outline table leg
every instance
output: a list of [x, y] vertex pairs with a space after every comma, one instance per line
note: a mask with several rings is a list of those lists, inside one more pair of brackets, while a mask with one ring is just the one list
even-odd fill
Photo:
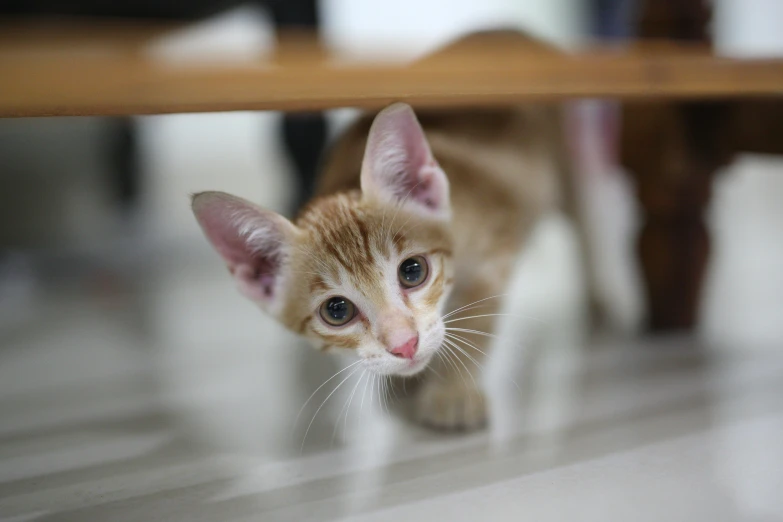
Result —
[[710, 200], [712, 179], [716, 170], [731, 158], [732, 150], [729, 140], [729, 109], [726, 104], [690, 102], [686, 103], [652, 103], [627, 105], [623, 110], [622, 161], [636, 182], [637, 195], [643, 215], [637, 247], [648, 309], [648, 328], [654, 332], [693, 329], [697, 320], [702, 285], [709, 259], [710, 239], [704, 219]]

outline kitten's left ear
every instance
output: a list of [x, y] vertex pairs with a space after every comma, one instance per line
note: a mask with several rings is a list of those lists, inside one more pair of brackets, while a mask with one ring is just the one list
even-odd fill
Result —
[[405, 104], [397, 103], [386, 108], [377, 115], [370, 129], [361, 172], [361, 186], [364, 196], [387, 203], [398, 204], [402, 203], [405, 207], [422, 214], [441, 219], [448, 219], [450, 215], [449, 184], [446, 176], [433, 156], [423, 131], [411, 107]]

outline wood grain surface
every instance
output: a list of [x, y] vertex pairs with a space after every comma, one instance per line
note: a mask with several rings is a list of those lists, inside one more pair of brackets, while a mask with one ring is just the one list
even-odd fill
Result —
[[783, 60], [738, 60], [713, 56], [706, 47], [645, 42], [625, 50], [593, 48], [562, 54], [499, 36], [478, 37], [421, 62], [407, 63], [371, 56], [356, 60], [323, 48], [310, 36], [283, 35], [275, 53], [258, 53], [258, 58], [240, 60], [217, 56], [164, 57], [150, 50], [156, 41], [180, 27], [132, 23], [28, 23], [0, 22], [0, 117], [68, 115], [116, 115], [253, 110], [316, 110], [343, 107], [375, 108], [397, 100], [420, 106], [492, 105], [573, 97], [615, 97], [625, 99], [681, 99], [775, 96], [783, 94]]

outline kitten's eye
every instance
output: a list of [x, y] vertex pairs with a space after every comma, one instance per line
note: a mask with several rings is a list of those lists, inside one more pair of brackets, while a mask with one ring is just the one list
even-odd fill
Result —
[[332, 326], [338, 327], [346, 324], [355, 316], [356, 312], [354, 304], [344, 297], [332, 297], [323, 303], [320, 308], [320, 314], [323, 320]]
[[407, 259], [401, 263], [398, 270], [399, 280], [403, 287], [408, 288], [412, 288], [420, 285], [426, 280], [428, 272], [428, 266], [424, 258], [420, 256], [416, 256]]

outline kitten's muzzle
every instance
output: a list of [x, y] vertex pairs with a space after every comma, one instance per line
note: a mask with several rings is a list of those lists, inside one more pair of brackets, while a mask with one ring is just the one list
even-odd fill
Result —
[[377, 321], [377, 325], [379, 330], [378, 339], [388, 352], [397, 357], [407, 359], [412, 359], [418, 348], [419, 336], [414, 319], [407, 311], [396, 310], [390, 309], [379, 315]]

